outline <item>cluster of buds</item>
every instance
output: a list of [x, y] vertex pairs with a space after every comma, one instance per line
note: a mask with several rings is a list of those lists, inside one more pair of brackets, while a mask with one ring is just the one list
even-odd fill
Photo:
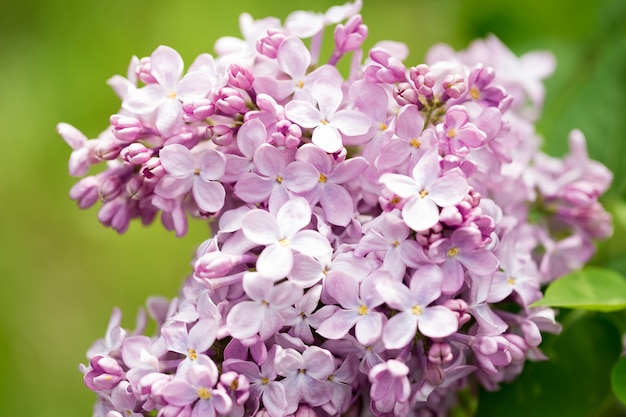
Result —
[[[245, 13], [240, 20], [245, 39], [223, 38], [216, 43], [216, 56], [200, 54], [186, 71], [177, 51], [161, 45], [148, 58], [132, 58], [127, 77], [115, 76], [109, 82], [123, 103], [102, 135], [91, 140], [68, 124], [59, 124], [58, 131], [72, 148], [69, 173], [83, 178], [70, 190], [81, 209], [103, 202], [97, 218], [122, 234], [135, 217], [147, 225], [159, 217], [165, 227], [182, 237], [191, 217], [211, 222], [212, 236], [198, 246], [191, 274], [174, 300], [150, 297], [146, 309], [157, 325], [155, 334], [145, 335], [145, 314], [141, 314], [134, 332], [121, 328], [121, 313], [115, 309], [105, 336], [88, 350], [88, 364], [81, 366], [86, 386], [98, 395], [94, 417], [149, 416], [442, 416], [455, 406], [459, 392], [479, 384], [490, 391], [519, 374], [525, 361], [545, 358], [539, 348], [543, 333], [560, 331], [552, 309], [532, 305], [542, 297], [542, 286], [583, 265], [593, 255], [593, 241], [611, 234], [611, 219], [597, 200], [612, 180], [609, 170], [588, 158], [582, 133], [575, 131], [570, 135], [571, 154], [560, 160], [541, 153], [534, 123], [544, 101], [541, 81], [555, 66], [550, 54], [535, 51], [518, 58], [494, 37], [476, 41], [459, 53], [442, 44], [431, 49], [424, 63], [407, 69], [405, 45], [381, 41], [364, 55], [362, 44], [367, 35], [358, 0], [321, 13], [294, 12], [282, 23], [273, 17], [255, 21]], [[322, 38], [327, 27], [334, 27], [334, 45], [327, 63], [320, 63]], [[342, 59], [351, 59], [346, 77], [335, 66]], [[89, 176], [90, 167], [105, 160], [107, 168]]]

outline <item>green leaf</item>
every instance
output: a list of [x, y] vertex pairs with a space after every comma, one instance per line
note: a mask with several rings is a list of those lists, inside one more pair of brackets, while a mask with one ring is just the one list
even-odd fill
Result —
[[532, 305], [537, 306], [576, 308], [605, 312], [621, 310], [626, 308], [626, 279], [620, 274], [610, 269], [595, 267], [587, 267], [563, 277], [549, 285], [545, 293], [545, 297]]
[[613, 391], [616, 396], [622, 403], [626, 404], [626, 357], [622, 357], [616, 364], [612, 369], [611, 378], [611, 384]]
[[542, 347], [549, 358], [547, 361], [526, 363], [524, 372], [511, 384], [502, 384], [501, 390], [494, 392], [481, 391], [476, 417], [514, 417], [547, 416], [587, 417], [598, 416], [597, 411], [612, 398], [610, 386], [610, 370], [616, 362], [621, 351], [621, 335], [617, 328], [604, 314], [591, 316], [586, 314], [571, 323], [561, 335], [546, 338], [547, 347]]

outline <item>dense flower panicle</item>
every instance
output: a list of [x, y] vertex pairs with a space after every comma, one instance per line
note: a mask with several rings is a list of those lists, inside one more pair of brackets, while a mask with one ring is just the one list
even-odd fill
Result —
[[[526, 360], [545, 359], [539, 348], [543, 333], [561, 330], [551, 309], [532, 306], [542, 295], [542, 286], [583, 265], [593, 254], [593, 241], [611, 235], [611, 219], [598, 200], [613, 178], [604, 166], [588, 158], [583, 133], [572, 131], [569, 155], [560, 160], [541, 153], [533, 122], [540, 113], [544, 93], [541, 81], [554, 69], [551, 55], [537, 51], [517, 58], [495, 36], [476, 41], [461, 53], [441, 44], [434, 47], [421, 65], [404, 64], [408, 51], [401, 43], [382, 42], [368, 52], [361, 49], [368, 32], [360, 14], [360, 0], [320, 12], [293, 12], [282, 25], [276, 17], [257, 20], [244, 13], [240, 20], [243, 38], [223, 37], [215, 44], [216, 56], [201, 53], [187, 69], [177, 51], [161, 45], [148, 57], [132, 59], [126, 77], [116, 76], [108, 81], [123, 102], [101, 135], [91, 140], [69, 124], [58, 124], [58, 132], [72, 149], [68, 172], [81, 178], [69, 193], [82, 209], [103, 202], [97, 218], [122, 234], [136, 217], [147, 225], [160, 216], [163, 225], [178, 236], [186, 234], [189, 217], [209, 220], [214, 235], [198, 246], [191, 274], [175, 299], [149, 298], [147, 311], [157, 324], [154, 335], [145, 334], [145, 314], [141, 312], [134, 332], [121, 327], [121, 312], [115, 308], [105, 336], [88, 350], [88, 363], [81, 366], [85, 385], [98, 395], [94, 416], [311, 416], [372, 415], [381, 416], [446, 415], [459, 391], [476, 384], [494, 390], [520, 372]], [[320, 47], [327, 27], [334, 31], [331, 56], [325, 62]], [[335, 64], [351, 58], [348, 73], [342, 75]], [[90, 175], [90, 166], [105, 162], [106, 167]]]

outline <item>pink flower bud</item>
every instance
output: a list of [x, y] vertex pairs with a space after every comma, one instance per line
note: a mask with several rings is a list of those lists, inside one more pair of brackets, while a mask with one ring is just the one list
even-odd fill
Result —
[[228, 273], [235, 264], [236, 260], [233, 256], [219, 252], [209, 252], [200, 257], [196, 262], [194, 266], [194, 274], [200, 278], [208, 278], [206, 279], [222, 277]]
[[267, 31], [267, 36], [264, 37], [258, 40], [256, 45], [256, 49], [260, 54], [272, 59], [276, 58], [278, 49], [287, 36], [283, 32], [271, 29]]
[[99, 190], [99, 194], [102, 201], [110, 201], [114, 199], [119, 196], [123, 188], [122, 186], [122, 182], [118, 175], [111, 175], [106, 178], [101, 184]]
[[210, 139], [216, 144], [222, 146], [226, 146], [233, 142], [234, 136], [231, 128], [225, 125], [207, 126], [207, 134]]
[[428, 360], [435, 364], [441, 364], [449, 362], [453, 359], [453, 356], [451, 346], [447, 343], [434, 342], [428, 352]]
[[334, 38], [336, 50], [342, 54], [360, 48], [368, 33], [367, 26], [363, 25], [361, 15], [354, 15], [346, 22], [345, 26], [341, 24], [337, 25], [334, 32]]
[[165, 171], [161, 165], [159, 157], [153, 157], [144, 164], [144, 169], [141, 171], [145, 178], [150, 179], [155, 178], [159, 178], [165, 175]]
[[152, 155], [152, 151], [150, 150], [144, 145], [140, 143], [133, 143], [126, 147], [120, 152], [120, 156], [123, 160], [129, 164], [134, 165], [139, 165], [143, 164], [149, 160]]
[[397, 103], [401, 106], [408, 104], [412, 104], [421, 105], [417, 91], [413, 89], [409, 83], [405, 82], [404, 83], [400, 83], [394, 88], [393, 92], [393, 96]]
[[89, 176], [82, 179], [72, 187], [69, 194], [71, 199], [77, 201], [78, 205], [81, 209], [85, 209], [94, 205], [99, 200], [99, 192], [100, 182], [96, 176]]
[[151, 72], [151, 62], [150, 57], [141, 58], [135, 70], [137, 78], [145, 84], [153, 84], [158, 82], [154, 77]]
[[229, 68], [228, 74], [229, 82], [231, 86], [245, 90], [249, 90], [251, 88], [254, 81], [254, 77], [250, 70], [247, 66], [236, 64], [232, 64]]
[[113, 128], [112, 133], [118, 139], [125, 142], [132, 142], [139, 138], [143, 132], [143, 125], [138, 118], [116, 114], [110, 117], [110, 122]]
[[118, 198], [111, 201], [105, 202], [98, 213], [98, 219], [102, 224], [115, 230], [119, 233], [124, 233], [128, 228], [131, 216], [129, 208], [124, 200]]
[[154, 186], [154, 181], [147, 180], [145, 177], [137, 175], [133, 175], [127, 182], [125, 186], [125, 190], [130, 197], [135, 200], [139, 200], [153, 193]]
[[190, 122], [199, 121], [203, 120], [213, 115], [216, 109], [215, 104], [213, 101], [207, 98], [201, 98], [183, 102], [182, 108], [184, 113], [183, 117], [186, 122]]
[[94, 152], [95, 157], [101, 160], [112, 160], [116, 159], [119, 155], [124, 146], [124, 144], [120, 142], [112, 140], [99, 140], [95, 147]]
[[227, 115], [234, 115], [238, 113], [244, 113], [246, 110], [246, 105], [245, 101], [237, 90], [232, 88], [226, 87], [220, 90], [217, 93], [213, 94], [213, 98], [215, 105], [219, 110]]
[[466, 86], [463, 77], [459, 74], [448, 74], [445, 78], [443, 82], [443, 87], [446, 93], [449, 97], [454, 99], [458, 98], [465, 92]]

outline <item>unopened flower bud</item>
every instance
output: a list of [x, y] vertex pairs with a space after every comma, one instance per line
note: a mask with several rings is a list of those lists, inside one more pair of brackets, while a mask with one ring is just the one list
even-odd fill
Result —
[[445, 363], [450, 362], [453, 358], [452, 350], [449, 344], [444, 342], [442, 343], [438, 342], [434, 342], [430, 348], [428, 352], [428, 358], [430, 362], [437, 364], [441, 364]]
[[247, 91], [251, 88], [254, 81], [254, 76], [248, 67], [243, 65], [236, 64], [232, 64], [229, 68], [228, 74], [229, 84], [234, 87], [239, 88]]
[[207, 126], [207, 137], [217, 145], [226, 146], [232, 143], [234, 136], [231, 128], [225, 125]]
[[90, 365], [91, 369], [84, 375], [84, 382], [87, 387], [93, 391], [105, 391], [113, 389], [124, 378], [124, 371], [116, 360], [110, 357], [102, 355], [95, 355], [90, 360]]
[[189, 100], [184, 101], [182, 106], [183, 112], [183, 117], [186, 122], [191, 122], [204, 120], [214, 114], [216, 109], [215, 103], [211, 100], [206, 98], [199, 99]]
[[101, 160], [112, 160], [116, 159], [119, 155], [124, 146], [123, 142], [112, 140], [100, 139], [96, 145], [94, 151], [94, 156]]
[[442, 384], [445, 380], [445, 373], [441, 366], [432, 362], [428, 362], [426, 366], [425, 379], [429, 382], [434, 385], [438, 385]]
[[256, 45], [256, 49], [260, 54], [272, 59], [276, 58], [278, 49], [284, 40], [286, 39], [287, 35], [280, 31], [271, 29], [267, 31], [267, 36], [259, 39]]
[[138, 64], [135, 70], [137, 78], [145, 84], [153, 84], [158, 82], [154, 77], [151, 72], [151, 62], [150, 57], [145, 57], [140, 59]]
[[71, 199], [77, 201], [78, 205], [81, 209], [85, 209], [94, 205], [99, 200], [99, 192], [100, 182], [96, 176], [89, 176], [82, 179], [72, 187], [69, 194]]
[[143, 198], [152, 193], [154, 186], [153, 181], [148, 181], [145, 177], [138, 175], [133, 175], [127, 182], [125, 186], [125, 190], [130, 197], [135, 200], [139, 200]]
[[368, 33], [367, 26], [363, 25], [361, 15], [357, 14], [348, 19], [345, 25], [339, 24], [335, 27], [334, 37], [336, 52], [342, 55], [347, 52], [356, 50], [360, 48]]
[[443, 87], [447, 96], [454, 99], [458, 98], [465, 92], [466, 86], [463, 77], [459, 74], [448, 74], [445, 78], [443, 82]]
[[456, 313], [459, 321], [459, 327], [466, 323], [471, 319], [471, 315], [468, 313], [469, 307], [467, 303], [462, 299], [450, 299], [445, 302], [444, 306]]
[[123, 160], [129, 164], [134, 165], [139, 165], [143, 164], [149, 160], [152, 155], [152, 151], [151, 151], [144, 145], [140, 143], [133, 143], [126, 147], [120, 152], [120, 156]]
[[122, 182], [118, 175], [109, 175], [101, 184], [99, 190], [99, 196], [102, 201], [110, 201], [114, 199], [119, 196], [123, 188], [122, 186]]
[[393, 91], [393, 96], [397, 103], [401, 106], [409, 104], [421, 104], [419, 100], [419, 95], [408, 82], [404, 82], [398, 84]]
[[203, 255], [197, 260], [194, 266], [194, 273], [197, 277], [209, 279], [212, 278], [216, 278], [224, 276], [232, 269], [235, 264], [236, 260], [233, 256], [215, 251], [217, 252], [210, 252]]
[[214, 95], [213, 99], [215, 103], [216, 108], [222, 112], [227, 115], [234, 115], [238, 113], [244, 113], [246, 109], [246, 105], [245, 101], [238, 91], [232, 88], [226, 87], [220, 90]]
[[159, 178], [165, 175], [165, 171], [161, 165], [159, 157], [151, 157], [144, 165], [144, 169], [141, 171], [145, 178], [150, 179], [155, 178]]
[[110, 116], [110, 122], [113, 128], [112, 131], [113, 135], [118, 139], [124, 142], [133, 142], [140, 137], [144, 130], [141, 121], [134, 117], [117, 114]]

